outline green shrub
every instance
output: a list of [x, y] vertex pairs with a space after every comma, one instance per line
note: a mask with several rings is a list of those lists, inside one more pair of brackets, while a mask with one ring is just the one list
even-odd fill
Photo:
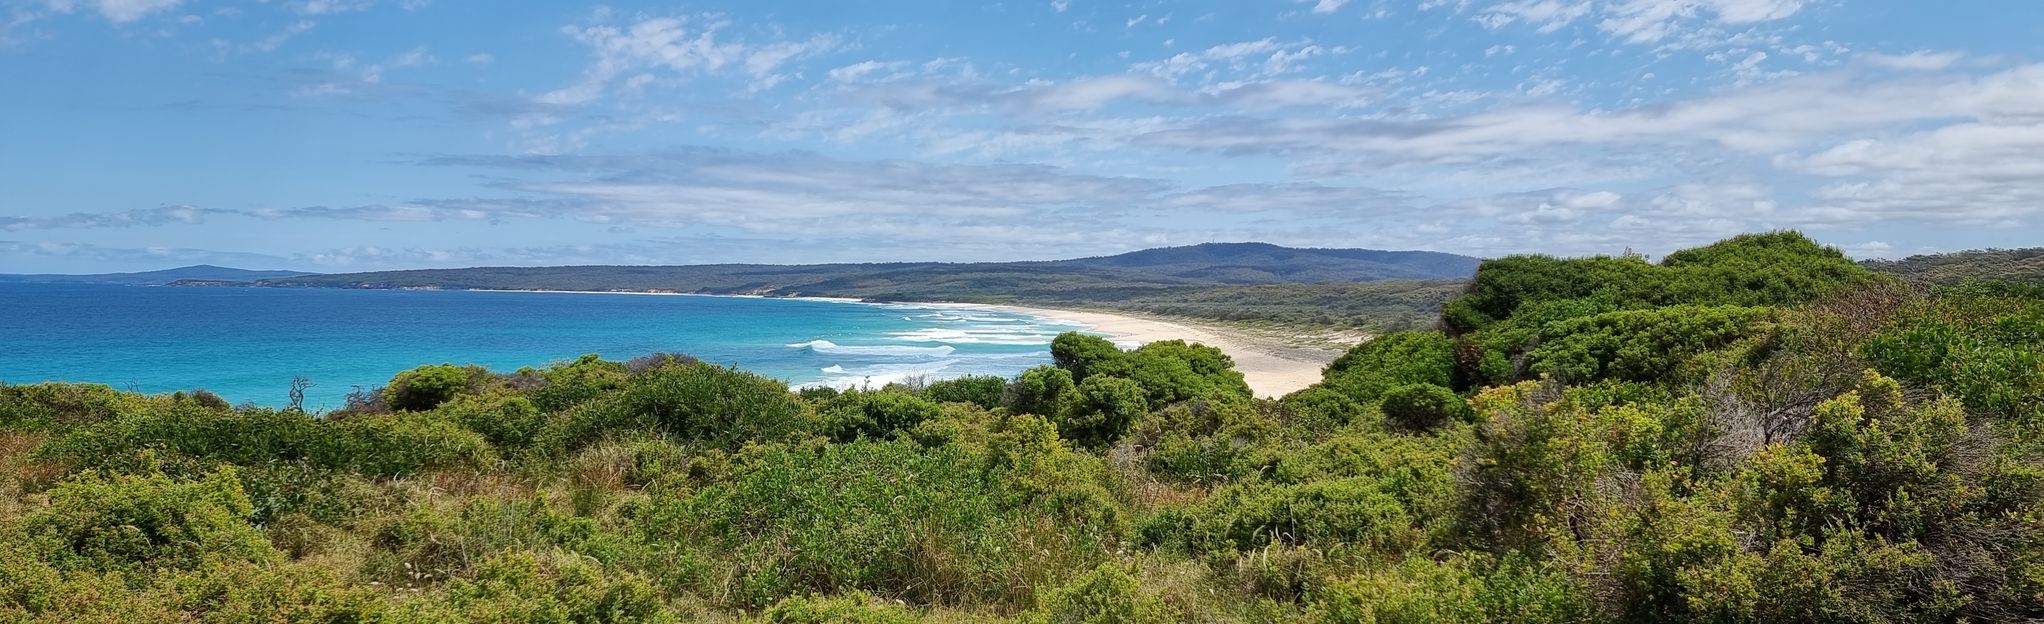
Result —
[[766, 624], [913, 624], [920, 621], [912, 612], [898, 605], [885, 603], [861, 592], [852, 592], [846, 595], [834, 596], [791, 597], [777, 603], [761, 615]]
[[1767, 315], [1765, 308], [1674, 306], [1654, 309], [1618, 311], [1548, 324], [1540, 333], [1544, 344], [1528, 353], [1533, 369], [1567, 381], [1585, 383], [1608, 378], [1635, 381], [1652, 381], [1670, 378], [1691, 358], [1711, 350], [1722, 348], [1749, 334], [1754, 323]]
[[530, 446], [546, 424], [547, 417], [533, 400], [512, 394], [491, 393], [479, 396], [462, 396], [446, 402], [435, 409], [434, 417], [459, 424], [482, 435], [494, 446], [505, 449], [521, 449]]
[[2044, 298], [2033, 296], [2007, 296], [1990, 288], [1985, 295], [1959, 290], [1912, 306], [1863, 345], [1864, 354], [1885, 374], [1926, 386], [1943, 389], [1975, 410], [2022, 422], [2029, 428], [2044, 431], [2044, 347]]
[[276, 554], [259, 530], [250, 525], [254, 512], [232, 469], [224, 469], [195, 482], [177, 482], [161, 474], [141, 476], [83, 473], [58, 485], [49, 494], [49, 505], [22, 518], [19, 528], [32, 549], [61, 570], [145, 571], [156, 568], [193, 569], [209, 558], [260, 561], [275, 559]]
[[1418, 543], [1417, 522], [1393, 493], [1387, 491], [1376, 478], [1360, 477], [1283, 485], [1253, 482], [1226, 486], [1178, 517], [1179, 526], [1153, 526], [1146, 531], [1146, 537], [1166, 543], [1180, 539], [1198, 551], [1250, 550], [1273, 544], [1309, 544], [1319, 548], [1350, 547], [1395, 554]]
[[1381, 409], [1386, 421], [1408, 431], [1422, 432], [1431, 430], [1446, 424], [1463, 422], [1471, 418], [1472, 413], [1466, 401], [1447, 388], [1430, 384], [1411, 384], [1393, 388], [1383, 394]]
[[[732, 563], [728, 579], [703, 591], [728, 596], [739, 605], [766, 606], [791, 596], [854, 589], [925, 605], [1026, 601], [1029, 588], [1068, 562], [1098, 558], [1102, 540], [1112, 535], [1113, 527], [1088, 526], [1054, 514], [1068, 489], [1049, 468], [1032, 469], [1032, 460], [1010, 459], [994, 465], [948, 446], [926, 449], [907, 442], [864, 442], [820, 447], [765, 447], [749, 452], [728, 481], [707, 486], [688, 499], [656, 501], [641, 517], [640, 528], [650, 542], [681, 540], [701, 545]], [[1022, 489], [1009, 476], [1020, 472], [1040, 478], [1034, 493]]]
[[221, 410], [189, 401], [175, 402], [154, 402], [110, 420], [74, 430], [39, 450], [40, 455], [82, 467], [95, 467], [134, 456], [137, 450], [151, 449], [200, 460], [248, 465], [273, 461], [291, 461], [314, 458], [326, 443], [326, 422], [301, 412], [264, 409]]
[[1313, 620], [1331, 624], [1429, 624], [1480, 623], [1489, 621], [1480, 603], [1481, 581], [1461, 564], [1435, 562], [1427, 559], [1410, 559], [1395, 568], [1369, 572], [1334, 583], [1320, 596], [1313, 609]]
[[361, 575], [395, 587], [428, 587], [473, 575], [484, 560], [496, 554], [521, 550], [564, 551], [615, 557], [621, 553], [605, 548], [615, 543], [601, 538], [594, 521], [570, 514], [550, 503], [544, 495], [523, 498], [480, 496], [459, 501], [451, 510], [423, 504], [412, 505], [371, 525], [366, 532], [371, 550], [361, 565]]
[[437, 468], [476, 468], [492, 463], [496, 456], [487, 439], [438, 413], [411, 413], [358, 416], [337, 420], [322, 419], [298, 411], [255, 408], [224, 411], [187, 402], [156, 404], [119, 418], [75, 431], [40, 448], [39, 455], [82, 467], [118, 467], [144, 450], [162, 452], [162, 460], [261, 466], [278, 463], [307, 462], [313, 467], [380, 476], [406, 475]]
[[806, 402], [788, 391], [784, 383], [750, 373], [699, 363], [689, 363], [655, 368], [630, 379], [622, 388], [582, 404], [552, 420], [540, 436], [546, 446], [557, 451], [572, 450], [595, 441], [606, 434], [649, 430], [691, 441], [706, 441], [732, 450], [748, 442], [780, 440], [815, 429], [815, 417]]
[[209, 558], [191, 570], [153, 569], [146, 575], [127, 576], [86, 571], [61, 572], [14, 550], [0, 550], [0, 620], [15, 622], [375, 622], [400, 619], [389, 598], [372, 588], [351, 586], [327, 569], [306, 566]]
[[1096, 363], [1088, 369], [1088, 375], [1107, 375], [1134, 381], [1145, 390], [1148, 406], [1157, 407], [1200, 398], [1233, 396], [1247, 398], [1253, 396], [1241, 373], [1233, 370], [1233, 360], [1219, 349], [1178, 340], [1167, 340], [1148, 343], [1117, 358]]
[[1399, 332], [1383, 335], [1351, 348], [1329, 365], [1324, 372], [1322, 385], [1347, 397], [1358, 404], [1376, 403], [1384, 392], [1409, 384], [1428, 384], [1447, 387], [1453, 384], [1455, 367], [1454, 340], [1439, 332]]
[[1283, 397], [1280, 402], [1287, 426], [1304, 435], [1317, 436], [1338, 428], [1354, 424], [1373, 424], [1373, 416], [1369, 410], [1343, 393], [1330, 389], [1321, 383]]
[[136, 395], [124, 394], [104, 385], [88, 384], [44, 383], [28, 385], [0, 385], [0, 429], [63, 432], [76, 427], [93, 425], [114, 418], [122, 412], [134, 409], [148, 400]]
[[938, 404], [910, 393], [898, 391], [855, 391], [843, 393], [829, 400], [823, 408], [824, 432], [836, 441], [845, 442], [861, 439], [889, 439], [913, 429], [924, 421], [938, 417], [942, 410]]
[[922, 396], [928, 400], [940, 403], [970, 403], [989, 410], [1002, 406], [1007, 383], [1006, 379], [995, 376], [967, 376], [933, 382], [922, 389]]
[[476, 371], [470, 368], [446, 364], [423, 366], [399, 373], [382, 392], [383, 401], [393, 409], [413, 411], [424, 411], [432, 409], [468, 388]]
[[1449, 303], [1444, 318], [1456, 333], [1471, 333], [1525, 315], [1531, 306], [1569, 300], [1595, 300], [1587, 309], [1599, 312], [1679, 305], [1720, 306], [1760, 306], [1794, 304], [1818, 299], [1839, 289], [1875, 281], [1874, 275], [1836, 250], [1821, 246], [1794, 231], [1736, 236], [1707, 246], [1670, 253], [1658, 266], [1635, 256], [1558, 259], [1546, 256], [1511, 256], [1484, 261], [1466, 295]]
[[1123, 351], [1105, 338], [1074, 332], [1064, 332], [1053, 339], [1050, 349], [1055, 365], [1071, 372], [1075, 382], [1083, 382], [1086, 378], [1123, 358]]
[[1616, 462], [1594, 414], [1546, 395], [1539, 382], [1523, 382], [1516, 385], [1490, 389], [1471, 399], [1478, 421], [1475, 440], [1468, 453], [1460, 521], [1469, 543], [1497, 552], [1540, 546], [1553, 525], [1581, 521], [1600, 512], [1603, 494], [1596, 484]]
[[594, 354], [587, 354], [571, 362], [557, 364], [539, 372], [544, 381], [543, 385], [531, 393], [532, 403], [542, 411], [550, 413], [564, 410], [622, 386], [631, 375], [625, 364], [603, 360]]
[[1087, 379], [1077, 387], [1077, 400], [1060, 413], [1055, 420], [1061, 435], [1086, 447], [1099, 448], [1110, 446], [1120, 439], [1133, 422], [1148, 412], [1143, 388], [1135, 382], [1120, 378], [1105, 376], [1094, 376]]
[[1047, 624], [1157, 624], [1182, 621], [1186, 614], [1145, 591], [1138, 581], [1119, 563], [1104, 563], [1093, 570], [1052, 591], [1041, 599], [1039, 606], [1029, 615], [1029, 621]]
[[1278, 424], [1254, 402], [1237, 397], [1194, 401], [1157, 410], [1139, 420], [1129, 435], [1152, 449], [1145, 466], [1156, 476], [1196, 482], [1233, 480], [1254, 472], [1256, 467], [1248, 463], [1257, 445], [1277, 432]]
[[664, 606], [655, 588], [645, 579], [634, 574], [609, 571], [576, 555], [561, 553], [545, 555], [529, 552], [499, 554], [479, 563], [472, 577], [451, 582], [445, 593], [444, 604], [469, 622], [551, 622], [597, 624], [654, 623], [679, 621]]
[[1064, 411], [1067, 402], [1075, 399], [1076, 387], [1071, 372], [1065, 369], [1045, 365], [1022, 372], [1013, 386], [1006, 403], [1012, 412], [1045, 415], [1054, 415]]
[[450, 468], [476, 469], [492, 465], [498, 457], [484, 436], [453, 422], [428, 414], [407, 413], [359, 417], [334, 422], [325, 429], [323, 442], [316, 451], [314, 460], [324, 465], [368, 475], [392, 476], [413, 474], [428, 470]]

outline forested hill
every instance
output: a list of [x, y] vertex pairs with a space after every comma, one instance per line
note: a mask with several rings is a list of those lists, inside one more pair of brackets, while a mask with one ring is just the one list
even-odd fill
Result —
[[1186, 287], [1310, 283], [1348, 283], [1403, 279], [1428, 280], [1468, 278], [1480, 262], [1476, 258], [1436, 252], [1347, 249], [1299, 249], [1259, 243], [1214, 243], [1182, 247], [1152, 249], [1111, 256], [1052, 261], [977, 263], [901, 263], [789, 265], [731, 264], [673, 266], [490, 267], [318, 275], [259, 280], [253, 285], [284, 287], [408, 288], [535, 290], [655, 291], [715, 294], [755, 294], [785, 296], [838, 296], [874, 299], [963, 300], [1025, 299], [1079, 293], [1111, 298], [1115, 293]]
[[1989, 249], [1940, 254], [1917, 255], [1899, 260], [1870, 260], [1863, 263], [1867, 268], [1897, 275], [1912, 283], [1927, 285], [1951, 285], [1973, 280], [2036, 282], [2044, 281], [2044, 247], [2018, 249]]
[[265, 279], [310, 275], [304, 272], [251, 270], [209, 265], [195, 265], [183, 267], [145, 272], [72, 275], [66, 274], [0, 274], [0, 283], [76, 283], [142, 285], [158, 285], [195, 280], [242, 282]]

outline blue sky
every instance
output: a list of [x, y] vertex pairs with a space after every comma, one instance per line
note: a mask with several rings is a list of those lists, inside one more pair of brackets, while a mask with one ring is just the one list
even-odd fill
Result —
[[1660, 254], [1742, 232], [1794, 227], [1860, 257], [2044, 243], [2044, 5], [2030, 0], [1350, 0], [1113, 3], [1099, 1], [566, 3], [453, 0], [0, 0], [0, 272], [96, 272], [206, 263], [322, 271], [488, 265], [1048, 259], [1211, 241], [1261, 240], [1291, 245], [1437, 250], [1487, 256], [1523, 252]]

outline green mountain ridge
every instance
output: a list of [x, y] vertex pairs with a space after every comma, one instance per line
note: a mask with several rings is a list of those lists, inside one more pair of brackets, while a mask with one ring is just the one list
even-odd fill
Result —
[[307, 272], [278, 270], [252, 270], [210, 265], [194, 265], [182, 267], [144, 272], [96, 274], [0, 274], [0, 283], [82, 283], [136, 285], [166, 285], [186, 280], [200, 280], [234, 282], [250, 282], [258, 280], [313, 275]]
[[1976, 280], [2044, 282], [2044, 247], [2016, 249], [1983, 249], [1940, 254], [1917, 255], [1895, 260], [1868, 260], [1864, 265], [1874, 270], [1897, 275], [1913, 283], [1928, 285], [1950, 285]]
[[482, 267], [315, 275], [257, 280], [250, 285], [275, 287], [412, 288], [531, 290], [654, 291], [714, 294], [857, 297], [880, 300], [981, 300], [1026, 297], [1068, 292], [1300, 283], [1348, 283], [1403, 279], [1416, 280], [1462, 279], [1473, 273], [1479, 259], [1437, 252], [1346, 249], [1298, 249], [1260, 243], [1211, 243], [1182, 247], [1151, 249], [1110, 256], [1050, 261], [958, 263], [914, 262], [857, 264], [784, 265], [743, 264], [638, 266]]

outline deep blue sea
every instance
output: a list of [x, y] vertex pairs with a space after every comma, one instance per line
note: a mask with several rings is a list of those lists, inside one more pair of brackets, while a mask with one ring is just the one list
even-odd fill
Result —
[[878, 385], [916, 375], [939, 378], [973, 374], [1011, 375], [1049, 360], [1048, 340], [1074, 326], [1049, 319], [973, 308], [758, 298], [567, 293], [157, 287], [49, 284], [0, 284], [0, 383], [21, 384], [49, 381], [92, 382], [151, 393], [204, 388], [233, 401], [282, 406], [294, 376], [310, 379], [306, 408], [336, 409], [353, 387], [379, 387], [401, 370], [428, 363], [479, 364], [505, 372], [595, 353], [616, 361], [654, 352], [676, 352], [785, 380], [792, 384]]

